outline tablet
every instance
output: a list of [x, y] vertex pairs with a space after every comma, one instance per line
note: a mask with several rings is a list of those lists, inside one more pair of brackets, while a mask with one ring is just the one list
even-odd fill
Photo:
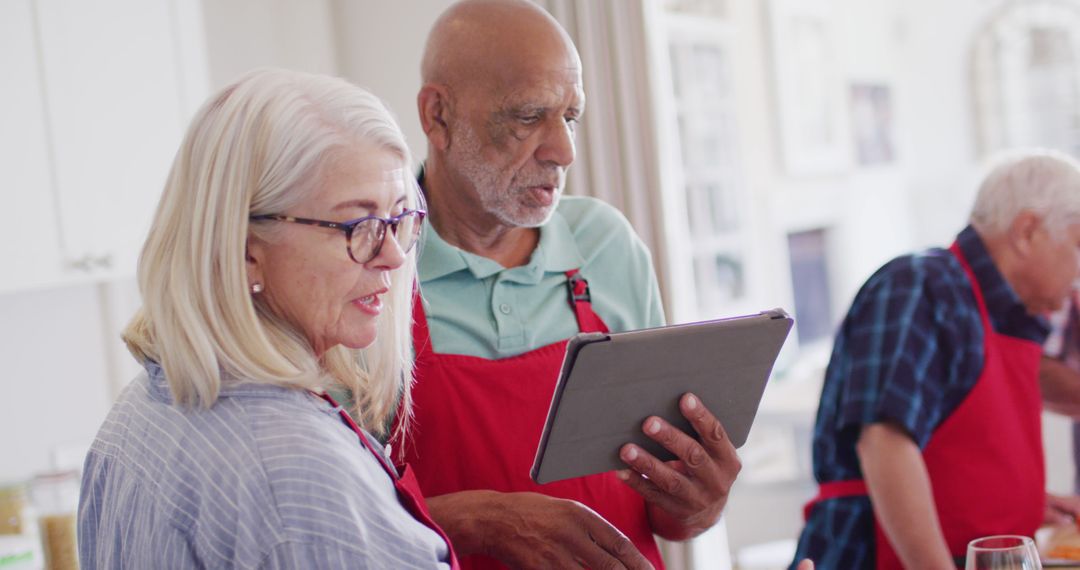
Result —
[[690, 435], [697, 435], [678, 409], [678, 399], [684, 394], [692, 391], [721, 422], [736, 448], [745, 443], [773, 365], [794, 321], [784, 311], [778, 308], [753, 315], [618, 333], [582, 333], [570, 339], [531, 473], [533, 480], [540, 484], [628, 467], [617, 455], [625, 443], [635, 443], [663, 461], [674, 459], [674, 455], [642, 433], [642, 421], [656, 414]]

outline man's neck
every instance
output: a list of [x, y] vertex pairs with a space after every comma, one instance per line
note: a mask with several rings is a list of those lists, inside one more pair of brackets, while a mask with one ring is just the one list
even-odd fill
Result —
[[502, 266], [508, 268], [524, 265], [529, 261], [539, 241], [539, 229], [507, 225], [492, 214], [483, 211], [473, 192], [457, 188], [448, 174], [436, 161], [429, 161], [424, 173], [424, 183], [430, 222], [444, 241], [465, 251], [494, 260]]
[[1005, 233], [990, 235], [976, 228], [975, 230], [994, 265], [1005, 281], [1018, 295], [1022, 292], [1017, 289], [1018, 285], [1022, 285], [1021, 276], [1019, 275], [1021, 262], [1009, 241], [1009, 236]]

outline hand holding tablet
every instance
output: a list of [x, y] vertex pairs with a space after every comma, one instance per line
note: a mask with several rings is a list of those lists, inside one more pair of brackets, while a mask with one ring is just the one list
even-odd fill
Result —
[[735, 447], [744, 444], [775, 360], [792, 324], [792, 319], [780, 309], [749, 316], [612, 334], [586, 333], [570, 340], [532, 471], [532, 478], [539, 484], [627, 467], [619, 455], [620, 448], [629, 441], [663, 462], [676, 456], [642, 432], [642, 421], [656, 415], [671, 426], [691, 436], [698, 433], [679, 410], [679, 398], [691, 392], [719, 419]]

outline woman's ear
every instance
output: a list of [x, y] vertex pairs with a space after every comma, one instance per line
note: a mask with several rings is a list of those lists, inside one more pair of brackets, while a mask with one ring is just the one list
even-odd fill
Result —
[[449, 90], [445, 85], [428, 84], [423, 86], [417, 96], [417, 102], [421, 126], [431, 145], [437, 150], [444, 151], [450, 146], [450, 134], [448, 128], [448, 119], [450, 111]]
[[1035, 241], [1041, 237], [1039, 233], [1043, 228], [1043, 221], [1042, 217], [1029, 210], [1023, 210], [1015, 216], [1009, 226], [1008, 231], [1009, 242], [1013, 250], [1022, 257], [1026, 257], [1032, 250]]
[[247, 277], [247, 283], [249, 291], [258, 292], [265, 286], [263, 270], [265, 265], [267, 244], [263, 241], [251, 236], [247, 238], [245, 249], [245, 262]]

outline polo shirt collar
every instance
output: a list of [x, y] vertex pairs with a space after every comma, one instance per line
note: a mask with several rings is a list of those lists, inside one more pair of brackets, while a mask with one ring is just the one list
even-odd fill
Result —
[[545, 272], [563, 272], [581, 267], [585, 260], [576, 243], [572, 230], [564, 217], [556, 210], [548, 222], [540, 228], [540, 240], [528, 263], [508, 270], [494, 260], [465, 251], [450, 244], [443, 239], [430, 223], [426, 225], [421, 239], [418, 271], [420, 282], [432, 281], [459, 271], [469, 270], [476, 279], [483, 279], [505, 270], [507, 279], [523, 283], [538, 283]]
[[[556, 209], [549, 221], [540, 228], [540, 240], [528, 263], [521, 267], [513, 268], [506, 273], [508, 279], [524, 283], [538, 283], [544, 272], [563, 272], [581, 267], [584, 261], [568, 223]], [[467, 252], [446, 242], [427, 221], [419, 244], [418, 277], [421, 283], [443, 277], [467, 269], [478, 279], [483, 279], [506, 269], [493, 260]], [[417, 177], [418, 184], [425, 193], [425, 164], [421, 164]]]
[[421, 282], [433, 280], [465, 269], [469, 266], [464, 255], [467, 253], [449, 244], [438, 235], [430, 221], [425, 221], [420, 241], [418, 245], [418, 276]]

